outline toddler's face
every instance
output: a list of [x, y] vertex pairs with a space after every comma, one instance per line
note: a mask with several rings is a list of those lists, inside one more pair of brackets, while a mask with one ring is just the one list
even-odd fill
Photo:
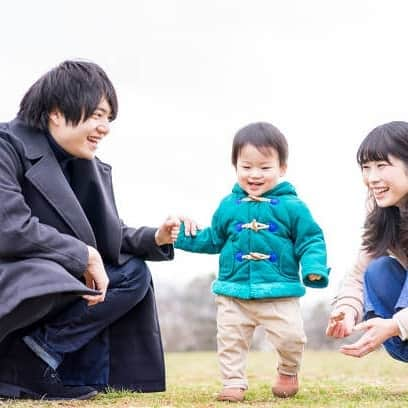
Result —
[[278, 153], [275, 148], [270, 148], [260, 151], [254, 145], [246, 144], [241, 150], [238, 156], [236, 169], [237, 175], [237, 180], [242, 189], [244, 189], [249, 195], [260, 196], [277, 185], [280, 178], [286, 173], [286, 166], [280, 164]]

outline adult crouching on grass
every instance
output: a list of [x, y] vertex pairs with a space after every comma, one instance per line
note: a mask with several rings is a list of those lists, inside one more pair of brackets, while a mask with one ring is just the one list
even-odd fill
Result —
[[116, 118], [118, 107], [116, 92], [105, 72], [95, 63], [81, 61], [65, 61], [45, 74], [33, 84], [22, 99], [17, 118], [0, 126], [0, 396], [12, 398], [73, 399], [88, 399], [106, 387], [150, 392], [165, 390], [163, 353], [151, 276], [145, 260], [169, 260], [173, 258], [173, 242], [178, 234], [179, 220], [169, 218], [158, 228], [142, 227], [138, 229], [127, 227], [118, 216], [112, 190], [111, 167], [95, 157], [97, 146], [109, 133], [111, 121]]
[[365, 221], [360, 254], [353, 270], [346, 278], [342, 289], [337, 298], [326, 332], [328, 336], [339, 338], [347, 337], [354, 331], [360, 330], [365, 332], [356, 342], [342, 346], [340, 351], [348, 356], [362, 357], [374, 350], [382, 344], [391, 357], [404, 362], [408, 362], [408, 283], [407, 275], [408, 257], [408, 122], [392, 122], [380, 126], [371, 131], [360, 145], [357, 154], [357, 159], [362, 171], [363, 180], [368, 189], [368, 213]]

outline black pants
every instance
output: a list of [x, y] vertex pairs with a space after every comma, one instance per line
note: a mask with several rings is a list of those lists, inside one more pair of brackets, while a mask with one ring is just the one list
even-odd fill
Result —
[[44, 324], [26, 336], [25, 341], [35, 352], [54, 368], [58, 367], [63, 360], [65, 354], [74, 352], [82, 348], [107, 327], [124, 315], [145, 297], [151, 282], [151, 275], [144, 262], [137, 258], [132, 258], [125, 264], [121, 266], [113, 266], [105, 265], [110, 281], [104, 302], [89, 307], [84, 299], [77, 300]]
[[[163, 350], [152, 281], [148, 266], [141, 260], [134, 258], [121, 267], [106, 266], [110, 281], [105, 302], [91, 307], [77, 294], [63, 294], [49, 295], [28, 300], [22, 304], [11, 313], [0, 320], [2, 331], [7, 326], [11, 332], [5, 340], [0, 342], [0, 366], [4, 367], [17, 339], [30, 338], [39, 343], [55, 361], [63, 360], [57, 370], [66, 385], [90, 385], [99, 389], [110, 388], [136, 390], [140, 392], [157, 392], [165, 390], [165, 372]], [[17, 363], [30, 370], [25, 361], [19, 361], [18, 354], [13, 365]]]

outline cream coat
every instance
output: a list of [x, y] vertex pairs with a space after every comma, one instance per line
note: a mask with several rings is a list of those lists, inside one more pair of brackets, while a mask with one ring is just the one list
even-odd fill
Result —
[[[363, 250], [360, 250], [357, 259], [351, 272], [346, 277], [341, 290], [336, 297], [334, 301], [335, 309], [339, 308], [341, 306], [349, 306], [356, 311], [356, 322], [362, 321], [363, 313], [363, 277], [369, 263], [373, 258], [368, 253]], [[408, 308], [405, 308], [395, 313], [393, 317], [397, 322], [404, 332], [408, 334]]]

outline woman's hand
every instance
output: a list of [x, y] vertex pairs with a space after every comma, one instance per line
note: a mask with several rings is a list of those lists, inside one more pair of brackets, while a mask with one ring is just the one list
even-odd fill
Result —
[[372, 318], [355, 326], [353, 331], [364, 330], [365, 332], [361, 338], [352, 344], [341, 346], [340, 351], [344, 354], [356, 357], [362, 357], [376, 349], [385, 341], [393, 336], [397, 336], [400, 334], [399, 327], [396, 321], [392, 319]]
[[329, 318], [328, 327], [327, 325], [326, 334], [328, 336], [338, 338], [343, 338], [349, 336], [352, 332], [355, 325], [356, 315], [356, 311], [352, 308], [347, 306], [343, 306], [338, 308], [333, 311]]

